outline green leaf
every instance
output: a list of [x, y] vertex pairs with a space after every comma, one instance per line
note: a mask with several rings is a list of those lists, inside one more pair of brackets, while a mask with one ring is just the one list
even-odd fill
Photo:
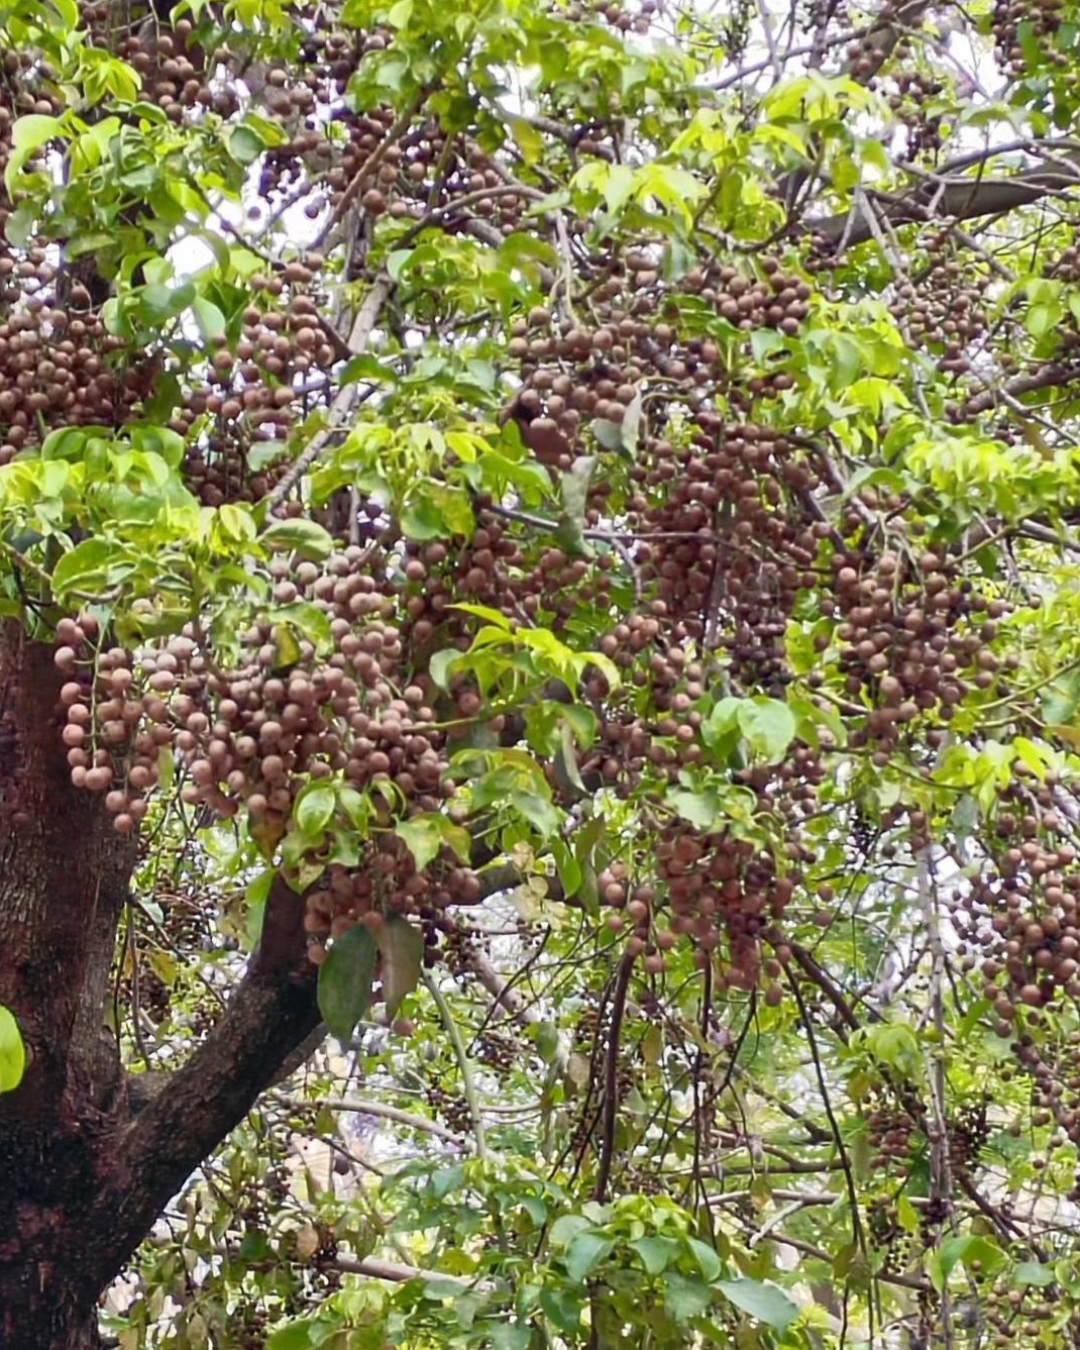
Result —
[[475, 523], [471, 502], [464, 489], [435, 483], [424, 483], [419, 485], [414, 496], [403, 505], [399, 519], [402, 531], [410, 538], [419, 541], [445, 538], [455, 535], [466, 536], [472, 532]]
[[719, 1277], [721, 1272], [721, 1263], [720, 1258], [713, 1247], [698, 1239], [689, 1236], [686, 1240], [689, 1248], [695, 1259], [704, 1278], [711, 1283]]
[[624, 447], [622, 428], [618, 423], [602, 418], [596, 418], [590, 424], [590, 429], [595, 439], [604, 449], [615, 452], [622, 452]]
[[58, 459], [77, 460], [82, 458], [91, 429], [83, 427], [63, 427], [49, 433], [42, 444], [40, 454], [42, 459]]
[[491, 1344], [492, 1350], [526, 1350], [532, 1339], [532, 1327], [524, 1323], [513, 1323], [503, 1320], [488, 1319], [481, 1324]]
[[297, 797], [294, 808], [294, 820], [300, 832], [306, 837], [320, 840], [333, 815], [337, 802], [336, 783], [322, 778], [305, 787]]
[[288, 669], [295, 665], [300, 658], [301, 652], [299, 641], [289, 625], [283, 623], [275, 625], [272, 634], [275, 652], [273, 669], [278, 670]]
[[195, 288], [191, 282], [173, 286], [162, 283], [152, 283], [143, 286], [133, 293], [136, 300], [140, 318], [150, 326], [160, 325], [171, 319], [175, 318], [191, 305], [195, 298]]
[[295, 628], [318, 647], [329, 647], [333, 640], [331, 621], [327, 614], [312, 603], [304, 601], [299, 601], [274, 608], [268, 616], [276, 623], [286, 623]]
[[252, 127], [242, 124], [233, 128], [228, 134], [227, 147], [230, 155], [241, 167], [248, 167], [258, 159], [265, 147], [264, 141]]
[[301, 518], [276, 521], [265, 529], [260, 537], [261, 542], [273, 551], [292, 551], [304, 558], [316, 561], [325, 561], [334, 550], [334, 540], [326, 529], [312, 520]]
[[374, 935], [367, 927], [357, 924], [334, 941], [326, 960], [319, 968], [317, 995], [319, 1010], [331, 1033], [344, 1042], [349, 1041], [357, 1025], [371, 1005], [375, 970], [378, 953]]
[[699, 1278], [689, 1277], [671, 1270], [665, 1276], [663, 1283], [664, 1303], [670, 1313], [677, 1321], [684, 1322], [702, 1314], [712, 1301], [713, 1293], [709, 1285]]
[[544, 143], [542, 135], [528, 122], [524, 118], [512, 117], [507, 119], [509, 128], [526, 164], [530, 166], [540, 161], [544, 152]]
[[658, 1236], [650, 1236], [631, 1241], [627, 1245], [640, 1256], [646, 1271], [650, 1276], [658, 1275], [677, 1260], [680, 1254], [680, 1245], [675, 1239]]
[[604, 1261], [614, 1248], [614, 1240], [603, 1237], [592, 1231], [582, 1231], [572, 1239], [563, 1257], [563, 1262], [569, 1279], [576, 1284], [582, 1284], [595, 1269]]
[[191, 306], [204, 338], [208, 342], [212, 342], [224, 337], [226, 333], [226, 321], [224, 315], [218, 306], [201, 296], [196, 296]]
[[796, 734], [797, 725], [795, 715], [785, 702], [765, 697], [759, 697], [740, 702], [737, 716], [740, 729], [751, 748], [769, 764], [776, 764], [783, 758]]
[[103, 538], [91, 538], [84, 541], [62, 556], [54, 569], [52, 577], [53, 590], [58, 597], [73, 590], [88, 591], [105, 588], [116, 566], [121, 563], [127, 563], [129, 558], [128, 552], [123, 546]]
[[395, 915], [376, 931], [377, 946], [382, 959], [380, 971], [387, 1016], [392, 1018], [406, 995], [416, 987], [421, 977], [425, 947], [423, 933], [406, 919]]
[[392, 251], [388, 256], [386, 265], [388, 274], [393, 281], [399, 281], [404, 270], [413, 256], [415, 250], [410, 248]]
[[930, 1256], [927, 1267], [931, 1282], [939, 1293], [943, 1291], [951, 1273], [960, 1263], [970, 1270], [972, 1262], [979, 1262], [983, 1273], [992, 1277], [1007, 1261], [1007, 1255], [990, 1239], [977, 1234], [967, 1234], [945, 1239]]
[[1055, 724], [1070, 723], [1080, 709], [1080, 667], [1066, 672], [1053, 679], [1040, 693], [1043, 719], [1048, 723]]
[[1026, 1285], [1038, 1287], [1047, 1287], [1055, 1283], [1055, 1276], [1051, 1267], [1032, 1261], [1025, 1261], [1017, 1264], [1012, 1272], [1010, 1282], [1013, 1287], [1020, 1287]]
[[443, 847], [450, 847], [462, 862], [467, 862], [470, 856], [472, 841], [468, 831], [438, 813], [421, 813], [395, 825], [395, 833], [403, 839], [413, 856], [417, 870], [421, 870], [434, 860]]
[[750, 1279], [719, 1280], [715, 1286], [731, 1303], [755, 1319], [781, 1332], [785, 1330], [799, 1316], [799, 1308], [777, 1286]]
[[25, 1046], [16, 1019], [7, 1007], [0, 1005], [0, 1093], [13, 1090], [18, 1087], [23, 1077], [26, 1061]]
[[428, 674], [437, 688], [446, 691], [449, 687], [449, 679], [453, 668], [460, 665], [465, 657], [463, 653], [451, 648], [443, 648], [432, 655], [429, 662]]
[[557, 1331], [568, 1337], [575, 1336], [580, 1326], [585, 1304], [579, 1295], [573, 1290], [544, 1288], [540, 1292], [539, 1301], [545, 1315]]
[[715, 828], [722, 815], [721, 804], [718, 794], [710, 788], [699, 791], [685, 789], [672, 789], [667, 792], [665, 799], [667, 803], [683, 819], [700, 830], [710, 830]]
[[575, 1236], [591, 1227], [589, 1220], [580, 1214], [567, 1214], [561, 1216], [552, 1224], [549, 1235], [550, 1242], [556, 1248], [568, 1246]]
[[456, 610], [461, 611], [482, 619], [487, 623], [500, 628], [509, 633], [513, 631], [513, 622], [496, 609], [486, 606], [469, 602], [458, 602], [447, 607]]
[[12, 150], [4, 171], [4, 184], [9, 196], [15, 191], [19, 174], [33, 155], [50, 141], [62, 133], [63, 119], [41, 114], [28, 114], [17, 119], [12, 126], [11, 133]]
[[73, 259], [113, 248], [116, 244], [116, 235], [105, 232], [89, 232], [80, 235], [67, 245], [65, 252], [67, 258]]
[[561, 475], [561, 496], [562, 500], [561, 529], [562, 538], [566, 540], [571, 552], [583, 552], [585, 547], [584, 529], [590, 481], [597, 463], [596, 456], [578, 456], [569, 470]]
[[305, 1317], [273, 1332], [266, 1342], [266, 1350], [309, 1350], [312, 1344], [311, 1335], [316, 1326], [316, 1319], [312, 1317]]
[[[22, 249], [27, 245], [34, 231], [37, 219], [37, 210], [27, 203], [9, 214], [4, 228], [4, 232], [7, 239], [15, 248]], [[69, 245], [68, 256], [71, 256]]]

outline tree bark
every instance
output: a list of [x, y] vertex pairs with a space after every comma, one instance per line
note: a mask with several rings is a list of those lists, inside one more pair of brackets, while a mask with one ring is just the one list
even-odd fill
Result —
[[268, 900], [263, 939], [217, 1023], [181, 1068], [158, 1078], [149, 1097], [130, 1092], [117, 1045], [104, 1020], [117, 930], [136, 860], [136, 842], [114, 832], [99, 796], [72, 786], [60, 733], [64, 719], [51, 647], [31, 640], [17, 624], [0, 624], [0, 1002], [14, 1013], [28, 1048], [28, 1065], [20, 1087], [0, 1096], [0, 1345], [5, 1350], [98, 1350], [97, 1299], [129, 1260], [167, 1202], [244, 1116], [290, 1055], [319, 1026], [312, 967], [304, 955], [303, 898], [278, 878]]
[[[1032, 204], [1050, 195], [1070, 194], [1080, 187], [1080, 158], [1073, 151], [1060, 153], [1058, 164], [1024, 169], [1008, 177], [975, 176], [939, 177], [930, 182], [920, 181], [906, 195], [892, 199], [871, 196], [878, 215], [894, 227], [909, 223], [946, 218], [962, 221], [1007, 213]], [[867, 241], [875, 234], [864, 204], [855, 210], [824, 218], [805, 220], [804, 228], [833, 244], [844, 243], [848, 248]]]
[[59, 700], [60, 679], [49, 647], [31, 641], [20, 627], [9, 622], [0, 629], [0, 706], [4, 727], [0, 781], [0, 1001], [14, 1013], [27, 1046], [28, 1063], [21, 1087], [0, 1097], [0, 1344], [13, 1348], [93, 1345], [93, 1297], [84, 1275], [86, 1252], [80, 1240], [78, 1216], [89, 1204], [123, 1091], [118, 1052], [104, 1028], [104, 1003], [115, 933], [135, 858], [133, 844], [111, 830], [99, 797], [72, 787], [60, 734], [64, 715]]

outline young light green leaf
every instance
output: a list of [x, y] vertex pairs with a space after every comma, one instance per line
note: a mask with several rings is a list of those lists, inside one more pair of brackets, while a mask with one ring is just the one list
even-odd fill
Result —
[[753, 751], [769, 764], [776, 764], [783, 758], [796, 734], [797, 725], [795, 716], [786, 703], [766, 696], [741, 701], [737, 713], [740, 730]]
[[336, 786], [331, 780], [321, 779], [311, 783], [302, 790], [295, 802], [294, 811], [295, 823], [301, 834], [309, 838], [320, 838], [333, 815], [337, 801]]
[[953, 1270], [961, 1263], [970, 1270], [973, 1262], [978, 1262], [981, 1270], [991, 1276], [1008, 1261], [1006, 1253], [991, 1239], [977, 1234], [965, 1234], [945, 1239], [936, 1250], [931, 1253], [927, 1268], [932, 1284], [939, 1293], [944, 1289]]
[[241, 167], [248, 167], [257, 160], [265, 148], [263, 140], [251, 126], [241, 124], [233, 128], [228, 135], [227, 145], [229, 154]]
[[192, 302], [193, 311], [204, 339], [208, 342], [212, 342], [224, 337], [226, 333], [226, 324], [225, 317], [218, 306], [201, 296], [196, 296]]
[[14, 1090], [18, 1087], [23, 1077], [26, 1063], [26, 1050], [16, 1019], [9, 1009], [0, 1004], [0, 1093]]
[[471, 848], [471, 837], [463, 827], [454, 825], [448, 818], [438, 813], [421, 813], [395, 825], [395, 833], [403, 839], [413, 856], [417, 869], [421, 870], [434, 860], [443, 847], [450, 847], [462, 862], [468, 861]]
[[53, 589], [58, 598], [74, 590], [82, 592], [105, 590], [120, 568], [127, 572], [133, 566], [127, 548], [107, 539], [98, 537], [84, 540], [62, 556], [53, 571], [52, 582]]

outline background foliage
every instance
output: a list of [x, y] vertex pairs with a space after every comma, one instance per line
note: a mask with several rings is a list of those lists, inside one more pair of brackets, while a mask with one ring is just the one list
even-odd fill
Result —
[[[1067, 0], [974, 7], [639, 3], [185, 0], [165, 11], [70, 0], [10, 0], [1, 13], [0, 610], [57, 647], [70, 772], [142, 851], [115, 966], [114, 1029], [135, 1072], [168, 1069], [202, 1039], [253, 944], [275, 874], [298, 892], [332, 1048], [273, 1094], [176, 1200], [103, 1315], [120, 1346], [465, 1347], [904, 1344], [1071, 1346], [1080, 1305], [1075, 1226], [1080, 1104], [1078, 465], [1077, 15]], [[19, 1081], [22, 1043], [0, 1020], [0, 1089]], [[0, 803], [20, 826], [19, 780], [0, 739]]]

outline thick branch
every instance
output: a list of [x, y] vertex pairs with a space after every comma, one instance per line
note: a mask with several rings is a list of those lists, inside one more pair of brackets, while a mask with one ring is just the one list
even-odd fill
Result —
[[315, 968], [307, 961], [303, 929], [304, 899], [278, 877], [268, 898], [262, 940], [223, 1015], [200, 1047], [131, 1121], [116, 1144], [120, 1167], [104, 1189], [99, 1205], [109, 1216], [109, 1247], [98, 1256], [107, 1278], [133, 1252], [171, 1196], [178, 1191], [195, 1168], [241, 1122], [261, 1093], [275, 1081], [284, 1058], [320, 1023], [315, 994]]
[[964, 411], [970, 415], [987, 411], [1005, 401], [1001, 396], [1002, 392], [1012, 398], [1063, 385], [1080, 378], [1080, 367], [1054, 364], [1049, 364], [1027, 374], [1015, 376], [1006, 381], [998, 388], [993, 386], [967, 399], [964, 405]]
[[[1080, 164], [1075, 151], [1067, 155], [1069, 163], [1077, 163], [1076, 173], [1070, 173], [1065, 166], [1039, 166], [1024, 170], [1006, 178], [976, 177], [949, 178], [919, 182], [909, 195], [893, 199], [877, 194], [869, 194], [879, 215], [894, 226], [946, 217], [959, 221], [1006, 213], [1038, 201], [1051, 194], [1059, 194], [1080, 186]], [[834, 244], [843, 240], [849, 245], [865, 242], [872, 237], [873, 229], [865, 207], [857, 206], [852, 211], [805, 223], [808, 230]]]
[[[96, 1070], [103, 1066], [101, 1028], [115, 933], [135, 858], [134, 845], [112, 830], [99, 796], [73, 786], [60, 733], [65, 719], [58, 695], [63, 678], [54, 665], [52, 648], [32, 640], [17, 622], [0, 626], [0, 708], [5, 736], [0, 748], [0, 1003], [10, 1007], [19, 1021], [31, 1057], [21, 1088], [0, 1098], [0, 1121], [46, 1120], [54, 1116], [75, 1075], [82, 1104], [100, 1105], [97, 1097], [104, 1086]], [[115, 1046], [111, 1052], [113, 1083], [119, 1071]]]

